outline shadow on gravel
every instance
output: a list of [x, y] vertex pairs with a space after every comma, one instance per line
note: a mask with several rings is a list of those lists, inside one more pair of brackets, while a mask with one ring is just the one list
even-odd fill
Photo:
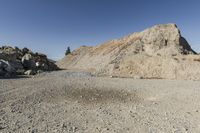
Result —
[[26, 78], [30, 78], [30, 76], [22, 75], [18, 75], [9, 77], [0, 76], [0, 79], [15, 79]]
[[[102, 89], [65, 89], [61, 91], [52, 92], [48, 92], [52, 94], [48, 94], [44, 97], [48, 98], [46, 100], [49, 102], [56, 102], [65, 100], [73, 102], [73, 101], [76, 102], [86, 104], [109, 103], [117, 103], [122, 102], [120, 103], [133, 102], [139, 102], [140, 100], [136, 92], [134, 92], [130, 93], [123, 90], [104, 89], [106, 88]], [[50, 95], [51, 97], [51, 98], [47, 96]]]

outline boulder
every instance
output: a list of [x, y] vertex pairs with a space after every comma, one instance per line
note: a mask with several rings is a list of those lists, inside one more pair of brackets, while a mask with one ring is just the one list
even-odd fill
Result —
[[2, 65], [2, 69], [9, 73], [14, 73], [15, 71], [15, 69], [8, 61], [0, 60], [0, 64], [2, 64], [1, 67]]
[[30, 49], [29, 51], [29, 49], [25, 47], [26, 48], [24, 48], [21, 50], [23, 54], [24, 55], [28, 53], [32, 53]]
[[31, 54], [26, 54], [22, 57], [21, 61], [23, 65], [26, 70], [31, 69], [33, 70], [36, 69], [36, 64], [34, 60], [33, 59]]
[[2, 69], [0, 67], [0, 77], [5, 75], [7, 73]]
[[43, 62], [39, 61], [41, 62], [36, 62], [36, 67], [38, 70], [42, 70], [46, 71], [50, 70], [47, 68], [49, 68], [47, 64], [44, 62]]
[[5, 76], [5, 74], [7, 78], [9, 74], [9, 76], [10, 76], [14, 74], [15, 74], [16, 71], [14, 67], [7, 61], [1, 59], [0, 62], [0, 76]]
[[58, 66], [54, 63], [50, 61], [48, 63], [48, 69], [49, 71], [58, 70], [59, 69]]
[[0, 60], [0, 76], [4, 76], [6, 74], [6, 70], [5, 70], [8, 65], [6, 64], [4, 60]]
[[20, 74], [20, 75], [24, 73], [25, 70], [20, 60], [14, 60], [16, 61], [11, 61], [10, 63], [12, 67], [16, 70], [16, 74]]
[[0, 62], [0, 69], [5, 69], [7, 66], [8, 68], [8, 66], [7, 62], [1, 59]]

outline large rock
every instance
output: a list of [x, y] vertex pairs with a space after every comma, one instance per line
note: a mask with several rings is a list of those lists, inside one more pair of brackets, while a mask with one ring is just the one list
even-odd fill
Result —
[[97, 46], [91, 47], [83, 46], [73, 52], [65, 57], [61, 60], [56, 63], [60, 68], [69, 69], [74, 69], [90, 71], [100, 75], [111, 75], [121, 77], [132, 77], [155, 78], [180, 79], [200, 79], [200, 63], [198, 60], [200, 57], [196, 53], [190, 46], [186, 40], [182, 37], [179, 30], [175, 24], [166, 24], [162, 25], [157, 25], [145, 30], [141, 32], [135, 33], [118, 40], [113, 40]]
[[25, 70], [25, 69], [20, 60], [14, 60], [16, 61], [11, 61], [10, 64], [15, 70], [15, 73], [18, 74], [23, 74]]
[[23, 65], [26, 70], [32, 69], [35, 70], [36, 68], [36, 64], [31, 54], [25, 54], [22, 58], [22, 59], [21, 61]]
[[0, 76], [6, 76], [4, 75], [8, 76], [9, 75], [10, 76], [15, 73], [16, 70], [15, 69], [9, 62], [1, 59], [0, 62]]

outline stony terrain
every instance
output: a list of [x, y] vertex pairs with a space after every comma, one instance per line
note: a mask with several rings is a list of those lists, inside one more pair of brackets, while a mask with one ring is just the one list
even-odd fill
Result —
[[97, 77], [85, 72], [59, 71], [60, 72], [43, 73], [35, 77], [16, 79], [0, 79], [0, 132], [3, 133], [46, 133], [116, 133], [159, 133], [163, 132], [168, 133], [196, 133], [200, 132], [200, 102], [200, 83], [196, 81], [170, 80], [149, 79], [142, 79]]
[[83, 70], [95, 73], [96, 74], [101, 75], [121, 77], [147, 78], [168, 79], [185, 79], [200, 80], [200, 57], [190, 46], [186, 40], [182, 37], [179, 28], [174, 24], [165, 24], [161, 25], [157, 25], [147, 29], [141, 32], [138, 32], [117, 40], [113, 40], [97, 46], [91, 47], [83, 46], [73, 52], [65, 57], [57, 63], [58, 67], [69, 69]]

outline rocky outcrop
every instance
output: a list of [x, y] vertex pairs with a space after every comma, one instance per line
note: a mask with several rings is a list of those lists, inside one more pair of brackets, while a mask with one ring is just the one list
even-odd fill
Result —
[[200, 57], [196, 53], [190, 46], [186, 40], [181, 35], [180, 31], [175, 24], [165, 24], [154, 26], [141, 32], [134, 33], [118, 40], [113, 40], [97, 46], [91, 47], [84, 46], [74, 51], [70, 54], [65, 57], [56, 64], [61, 68], [74, 69], [79, 69], [93, 72], [100, 75], [105, 75], [121, 77], [130, 77], [153, 78], [180, 79], [191, 79], [200, 80], [200, 62], [196, 60], [200, 59]]
[[55, 64], [55, 63], [49, 60], [46, 55], [38, 53], [34, 53], [30, 50], [27, 48], [20, 49], [16, 47], [15, 48], [8, 46], [4, 46], [0, 47], [0, 76], [7, 77], [11, 77], [9, 76], [23, 74], [32, 75], [37, 73], [37, 71], [51, 71], [60, 69]]

